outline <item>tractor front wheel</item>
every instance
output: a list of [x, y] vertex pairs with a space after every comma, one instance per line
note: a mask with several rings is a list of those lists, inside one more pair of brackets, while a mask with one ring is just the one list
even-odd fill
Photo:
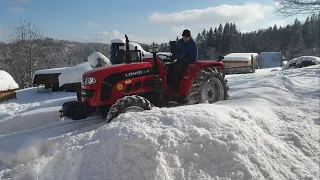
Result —
[[152, 106], [150, 102], [146, 99], [143, 97], [136, 95], [132, 95], [130, 96], [126, 96], [116, 101], [110, 108], [108, 112], [107, 117], [106, 119], [108, 123], [110, 122], [119, 115], [123, 113], [130, 112], [138, 112], [146, 110], [151, 110]]

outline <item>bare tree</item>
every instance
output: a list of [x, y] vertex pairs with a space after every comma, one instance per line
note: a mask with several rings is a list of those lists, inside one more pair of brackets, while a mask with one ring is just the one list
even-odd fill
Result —
[[[21, 56], [20, 57], [20, 62], [25, 61], [25, 62], [27, 66], [23, 68], [27, 68], [28, 76], [27, 81], [28, 81], [27, 85], [31, 85], [32, 84], [33, 74], [33, 68], [36, 64], [37, 59], [37, 55], [41, 54], [43, 47], [41, 43], [44, 37], [44, 32], [39, 28], [30, 22], [24, 21], [25, 20], [20, 20], [19, 24], [14, 26], [10, 26], [11, 32], [10, 40], [12, 43], [17, 45]], [[22, 64], [19, 66], [23, 66]]]
[[306, 14], [310, 15], [315, 13], [319, 13], [320, 11], [320, 0], [275, 0], [278, 5], [276, 9], [276, 12], [284, 16], [284, 17], [295, 16], [299, 14]]

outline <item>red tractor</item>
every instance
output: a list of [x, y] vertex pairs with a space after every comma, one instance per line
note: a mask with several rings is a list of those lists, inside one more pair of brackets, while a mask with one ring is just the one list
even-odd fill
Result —
[[150, 110], [153, 106], [162, 107], [167, 107], [181, 105], [202, 103], [206, 102], [211, 103], [227, 99], [229, 88], [222, 72], [224, 69], [224, 64], [219, 61], [197, 61], [188, 65], [180, 81], [179, 94], [173, 94], [173, 90], [172, 77], [175, 76], [173, 69], [177, 47], [176, 41], [170, 41], [171, 56], [157, 54], [157, 48], [150, 49], [153, 54], [153, 58], [147, 58], [143, 59], [139, 62], [132, 62], [129, 46], [129, 41], [126, 35], [126, 49], [125, 62], [123, 63], [91, 70], [83, 74], [81, 86], [82, 101], [65, 102], [60, 112], [60, 117], [66, 116], [74, 120], [84, 119], [98, 113], [105, 117], [107, 122], [109, 122], [120, 114], [129, 111], [137, 111]]

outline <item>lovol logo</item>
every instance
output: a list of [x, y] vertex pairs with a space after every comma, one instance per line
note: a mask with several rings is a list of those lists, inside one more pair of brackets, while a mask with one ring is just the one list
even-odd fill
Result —
[[125, 73], [126, 78], [127, 77], [138, 76], [142, 75], [149, 74], [151, 73], [151, 69], [143, 69], [145, 70], [141, 70]]

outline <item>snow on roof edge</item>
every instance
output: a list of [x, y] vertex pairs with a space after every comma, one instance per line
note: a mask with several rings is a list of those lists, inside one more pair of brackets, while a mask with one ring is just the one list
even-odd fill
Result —
[[251, 55], [253, 55], [255, 57], [259, 55], [258, 53], [229, 53], [231, 54], [227, 54], [226, 57], [225, 55], [223, 61], [250, 61], [251, 59]]
[[63, 67], [61, 68], [54, 68], [46, 69], [42, 69], [35, 71], [34, 75], [45, 74], [61, 73], [68, 69], [69, 68], [71, 67]]

